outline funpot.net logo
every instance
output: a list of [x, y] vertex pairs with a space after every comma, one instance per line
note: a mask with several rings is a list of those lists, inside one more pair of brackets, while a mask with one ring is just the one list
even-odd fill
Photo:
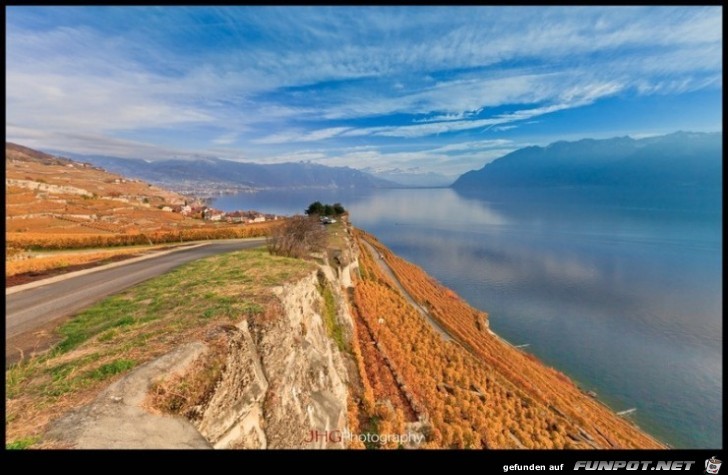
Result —
[[650, 470], [689, 471], [696, 461], [577, 461], [574, 466], [574, 470]]

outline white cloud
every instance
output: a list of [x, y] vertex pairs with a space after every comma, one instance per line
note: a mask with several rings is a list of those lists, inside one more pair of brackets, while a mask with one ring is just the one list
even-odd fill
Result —
[[222, 135], [212, 140], [212, 143], [218, 145], [229, 145], [234, 144], [238, 140], [240, 136], [240, 132], [230, 132]]
[[199, 154], [187, 150], [168, 148], [130, 140], [119, 139], [100, 134], [88, 133], [77, 133], [46, 131], [10, 124], [6, 124], [6, 140], [37, 149], [50, 149], [92, 155], [102, 155], [150, 159], [193, 158]]
[[478, 115], [483, 109], [482, 107], [474, 111], [464, 111], [456, 113], [437, 115], [430, 117], [422, 119], [417, 119], [412, 122], [416, 123], [425, 123], [447, 121], [451, 121], [469, 119], [473, 117]]
[[396, 170], [417, 170], [421, 172], [430, 171], [454, 178], [465, 172], [482, 166], [524, 145], [501, 139], [454, 143], [443, 146], [434, 146], [420, 145], [416, 150], [388, 152], [376, 147], [355, 147], [343, 148], [333, 151], [329, 149], [312, 150], [263, 156], [258, 160], [270, 163], [309, 161], [330, 166], [346, 166], [354, 168], [365, 168], [382, 172]]
[[264, 137], [251, 140], [252, 143], [263, 144], [277, 144], [295, 142], [308, 142], [324, 140], [340, 135], [350, 129], [350, 127], [335, 127], [331, 128], [321, 129], [308, 132], [282, 132], [269, 135]]
[[315, 162], [325, 161], [328, 156], [324, 151], [311, 151], [305, 150], [303, 151], [298, 151], [290, 152], [269, 156], [265, 156], [260, 159], [254, 160], [246, 160], [249, 161], [254, 161], [258, 162], [261, 161], [267, 163], [277, 163], [300, 162], [314, 161]]
[[[200, 8], [56, 9], [11, 7], [7, 20], [6, 117], [26, 139], [88, 149], [134, 150], [151, 155], [169, 148], [142, 143], [168, 144], [170, 131], [181, 131], [186, 145], [197, 139], [199, 151], [211, 146], [238, 146], [247, 151], [263, 145], [276, 146], [276, 151], [306, 143], [326, 144], [330, 153], [338, 153], [332, 147], [428, 137], [461, 131], [505, 131], [560, 110], [580, 107], [617, 94], [675, 94], [722, 86], [722, 7], [616, 8], [491, 8], [217, 8], [200, 15]], [[421, 158], [433, 167], [447, 167], [430, 155]], [[416, 162], [416, 156], [389, 156], [403, 162]], [[503, 105], [513, 112], [492, 112]], [[122, 141], [119, 136], [146, 138]], [[383, 160], [378, 154], [367, 159]]]
[[559, 99], [566, 101], [550, 105], [500, 114], [491, 118], [471, 120], [460, 120], [426, 123], [411, 125], [351, 129], [342, 133], [341, 136], [358, 136], [367, 135], [410, 138], [427, 136], [482, 128], [524, 120], [567, 109], [588, 105], [601, 98], [614, 94], [623, 89], [622, 85], [615, 83], [598, 83], [572, 87], [559, 94]]
[[505, 139], [492, 139], [488, 140], [469, 141], [450, 144], [433, 149], [431, 152], [446, 153], [471, 152], [476, 150], [513, 148], [513, 141]]

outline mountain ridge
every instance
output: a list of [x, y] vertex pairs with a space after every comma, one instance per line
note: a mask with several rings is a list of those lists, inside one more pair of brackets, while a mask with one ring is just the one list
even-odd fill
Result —
[[701, 133], [681, 131], [666, 135], [635, 139], [628, 137], [616, 137], [608, 139], [583, 139], [576, 141], [558, 141], [545, 146], [530, 146], [519, 149], [495, 160], [478, 169], [464, 173], [451, 186], [457, 189], [522, 187], [605, 186], [640, 187], [706, 186], [711, 187], [721, 186], [722, 166], [722, 132]]
[[175, 189], [185, 188], [192, 183], [198, 186], [219, 187], [231, 187], [250, 190], [278, 188], [388, 188], [402, 186], [395, 183], [349, 167], [332, 167], [306, 162], [290, 162], [274, 164], [266, 164], [234, 161], [211, 157], [200, 160], [171, 159], [154, 161], [133, 158], [65, 153], [63, 154], [98, 165], [114, 172], [146, 180]]

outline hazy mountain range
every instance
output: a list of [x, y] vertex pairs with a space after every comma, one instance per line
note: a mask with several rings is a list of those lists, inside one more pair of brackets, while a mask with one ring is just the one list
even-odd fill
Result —
[[452, 186], [459, 189], [515, 188], [532, 187], [568, 187], [583, 186], [663, 188], [672, 187], [720, 187], [722, 183], [722, 133], [701, 133], [677, 132], [672, 134], [639, 139], [624, 137], [599, 140], [587, 139], [571, 142], [562, 141], [553, 143], [545, 147], [533, 146], [520, 149], [499, 158], [480, 169], [468, 172], [459, 177]]
[[135, 178], [142, 179], [174, 189], [187, 188], [192, 184], [197, 186], [246, 188], [251, 189], [289, 188], [389, 188], [399, 186], [394, 183], [355, 169], [346, 167], [331, 167], [305, 162], [272, 164], [247, 163], [211, 158], [204, 158], [193, 160], [176, 159], [152, 161], [96, 155], [84, 155], [60, 152], [60, 154], [91, 163], [116, 173]]
[[[497, 159], [480, 169], [467, 172], [455, 180], [451, 187], [462, 190], [516, 189], [523, 188], [564, 188], [588, 186], [655, 189], [678, 187], [720, 188], [722, 184], [722, 133], [677, 132], [672, 134], [639, 139], [624, 137], [605, 139], [585, 139], [573, 142], [559, 141], [544, 147], [534, 146], [522, 148]], [[331, 167], [307, 162], [272, 164], [249, 163], [210, 158], [191, 160], [176, 159], [155, 161], [94, 155], [83, 155], [59, 152], [63, 155], [89, 162], [113, 172], [159, 184], [179, 191], [192, 186], [214, 189], [329, 188], [389, 188], [403, 186], [448, 186], [449, 177], [420, 170], [377, 170], [370, 168], [359, 170], [347, 167]]]
[[404, 169], [399, 168], [389, 169], [377, 169], [368, 167], [361, 170], [379, 178], [399, 184], [405, 187], [446, 187], [453, 183], [457, 176], [448, 176], [434, 172], [423, 170], [419, 167]]

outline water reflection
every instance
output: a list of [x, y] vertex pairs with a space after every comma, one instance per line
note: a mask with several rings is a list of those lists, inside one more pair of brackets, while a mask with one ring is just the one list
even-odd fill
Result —
[[680, 201], [610, 197], [600, 191], [592, 194], [556, 193], [481, 194], [459, 193], [449, 189], [424, 190], [385, 190], [363, 193], [332, 191], [256, 197], [258, 210], [290, 213], [285, 207], [305, 208], [311, 201], [343, 202], [356, 225], [373, 233], [398, 254], [414, 262], [476, 306], [490, 313], [493, 329], [515, 343], [530, 343], [529, 349], [546, 362], [563, 370], [617, 408], [638, 407], [637, 423], [677, 447], [721, 447], [722, 427], [722, 246], [720, 206], [715, 206], [715, 195]]
[[367, 196], [366, 200], [353, 202], [350, 207], [355, 220], [365, 223], [374, 223], [393, 222], [397, 225], [407, 226], [418, 225], [425, 225], [433, 227], [461, 227], [475, 222], [480, 226], [503, 226], [508, 224], [508, 220], [502, 215], [493, 210], [487, 202], [461, 199], [456, 192], [450, 189], [427, 189], [425, 190], [388, 190]]

